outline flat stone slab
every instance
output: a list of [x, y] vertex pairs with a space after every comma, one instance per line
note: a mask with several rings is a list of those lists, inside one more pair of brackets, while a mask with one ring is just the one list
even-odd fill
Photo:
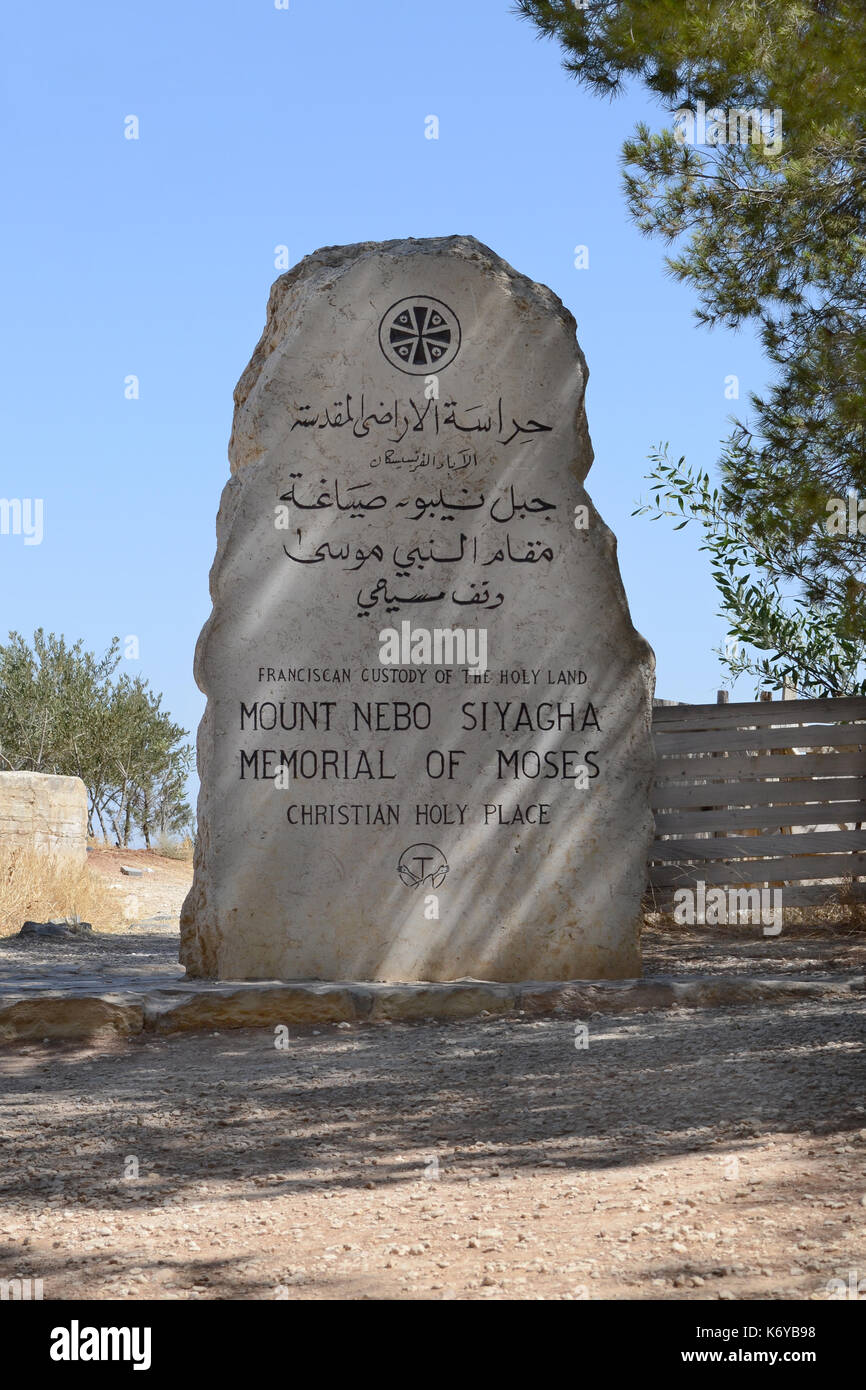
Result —
[[126, 1035], [141, 1032], [144, 1026], [143, 1001], [117, 995], [91, 996], [89, 995], [28, 995], [16, 1001], [5, 1001], [0, 1007], [0, 1044], [35, 1038], [79, 1040], [90, 1039], [108, 1034]]
[[144, 990], [90, 992], [78, 985], [60, 989], [6, 987], [0, 998], [0, 1045], [31, 1039], [83, 1040], [108, 1035], [160, 1034], [205, 1030], [429, 1020], [449, 1021], [493, 1014], [584, 1016], [681, 1008], [711, 1008], [837, 998], [866, 991], [866, 975], [851, 975], [830, 979], [697, 975], [614, 981], [531, 982], [516, 984], [470, 980], [449, 983], [301, 982], [187, 982]]

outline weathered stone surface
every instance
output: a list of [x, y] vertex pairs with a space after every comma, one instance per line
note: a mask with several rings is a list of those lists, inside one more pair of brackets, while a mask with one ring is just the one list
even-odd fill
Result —
[[468, 1018], [484, 1013], [492, 1014], [507, 1013], [515, 1008], [514, 990], [509, 986], [474, 981], [423, 985], [395, 985], [374, 989], [370, 1020], [415, 1020], [427, 1018], [448, 1019]]
[[86, 857], [87, 817], [87, 792], [80, 778], [25, 772], [1, 772], [0, 777], [0, 849], [35, 849], [85, 862]]
[[211, 991], [183, 996], [176, 1001], [163, 999], [147, 1009], [146, 1027], [162, 1033], [214, 1028], [275, 1027], [279, 1025], [300, 1025], [354, 1020], [358, 1014], [352, 989], [331, 986], [277, 985], [271, 987], [260, 985], [251, 989], [231, 991]]
[[111, 1033], [126, 1034], [140, 1032], [143, 1027], [143, 1008], [140, 1000], [132, 997], [116, 996], [97, 997], [69, 994], [62, 996], [38, 996], [0, 1004], [0, 1042], [10, 1042], [35, 1038], [64, 1039], [92, 1038]]
[[[213, 611], [196, 649], [196, 678], [209, 699], [197, 743], [201, 778], [194, 883], [182, 915], [181, 959], [190, 975], [224, 979], [345, 979], [398, 981], [615, 979], [639, 974], [639, 905], [653, 825], [650, 812], [652, 655], [630, 623], [611, 536], [583, 489], [592, 456], [583, 405], [586, 371], [571, 316], [549, 289], [531, 282], [470, 237], [336, 247], [317, 252], [274, 284], [262, 338], [240, 382], [211, 583]], [[435, 633], [466, 633], [462, 665], [432, 646]], [[289, 786], [274, 784], [282, 766]]]
[[71, 982], [63, 990], [39, 991], [0, 999], [0, 1044], [35, 1038], [82, 1039], [113, 1031], [129, 1035], [143, 1031], [163, 1033], [286, 1026], [307, 1027], [331, 1024], [381, 1024], [435, 1019], [444, 1021], [513, 1013], [530, 1018], [550, 1014], [586, 1021], [592, 1015], [664, 1010], [672, 1008], [711, 1009], [749, 1005], [785, 1005], [819, 999], [833, 1000], [866, 992], [863, 975], [824, 980], [781, 977], [708, 976], [627, 980], [606, 986], [588, 981], [515, 984], [469, 981], [428, 985], [253, 983], [232, 989], [216, 988], [204, 981], [148, 991], [135, 988], [94, 993]]

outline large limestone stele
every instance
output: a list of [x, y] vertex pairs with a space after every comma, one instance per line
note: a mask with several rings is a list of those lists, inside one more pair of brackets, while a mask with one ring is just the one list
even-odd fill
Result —
[[[272, 286], [265, 330], [239, 385], [211, 584], [213, 610], [198, 642], [195, 671], [208, 702], [197, 740], [201, 781], [194, 883], [183, 908], [181, 958], [190, 975], [225, 979], [552, 980], [629, 977], [640, 973], [639, 913], [651, 827], [653, 654], [631, 624], [617, 565], [615, 541], [582, 488], [592, 457], [583, 406], [587, 371], [572, 317], [551, 291], [523, 277], [472, 237], [450, 237], [326, 248], [307, 258]], [[454, 628], [487, 645], [486, 671], [424, 648], [425, 637]], [[397, 666], [383, 664], [383, 632], [404, 640]]]

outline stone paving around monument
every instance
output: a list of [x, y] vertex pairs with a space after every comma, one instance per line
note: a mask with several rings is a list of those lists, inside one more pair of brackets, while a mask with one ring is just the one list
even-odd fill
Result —
[[634, 981], [506, 984], [467, 980], [450, 984], [379, 984], [367, 982], [219, 982], [188, 979], [177, 962], [177, 924], [164, 921], [139, 924], [123, 934], [95, 934], [79, 941], [50, 943], [19, 937], [0, 940], [0, 1041], [39, 1037], [83, 1039], [114, 1031], [121, 1035], [150, 1031], [160, 1032], [345, 1022], [374, 1024], [386, 1020], [456, 1019], [491, 1014], [534, 1016], [561, 1014], [576, 1018], [589, 1014], [851, 997], [866, 988], [866, 938], [859, 932], [790, 930], [785, 938], [768, 940], [746, 930], [727, 932], [703, 929], [645, 930], [645, 977]]

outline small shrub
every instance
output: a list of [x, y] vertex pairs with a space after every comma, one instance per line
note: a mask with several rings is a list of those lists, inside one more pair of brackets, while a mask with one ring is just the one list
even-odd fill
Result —
[[161, 834], [154, 843], [155, 852], [160, 856], [176, 860], [191, 861], [193, 857], [194, 847], [194, 842], [188, 835], [182, 839], [176, 839], [167, 834]]

